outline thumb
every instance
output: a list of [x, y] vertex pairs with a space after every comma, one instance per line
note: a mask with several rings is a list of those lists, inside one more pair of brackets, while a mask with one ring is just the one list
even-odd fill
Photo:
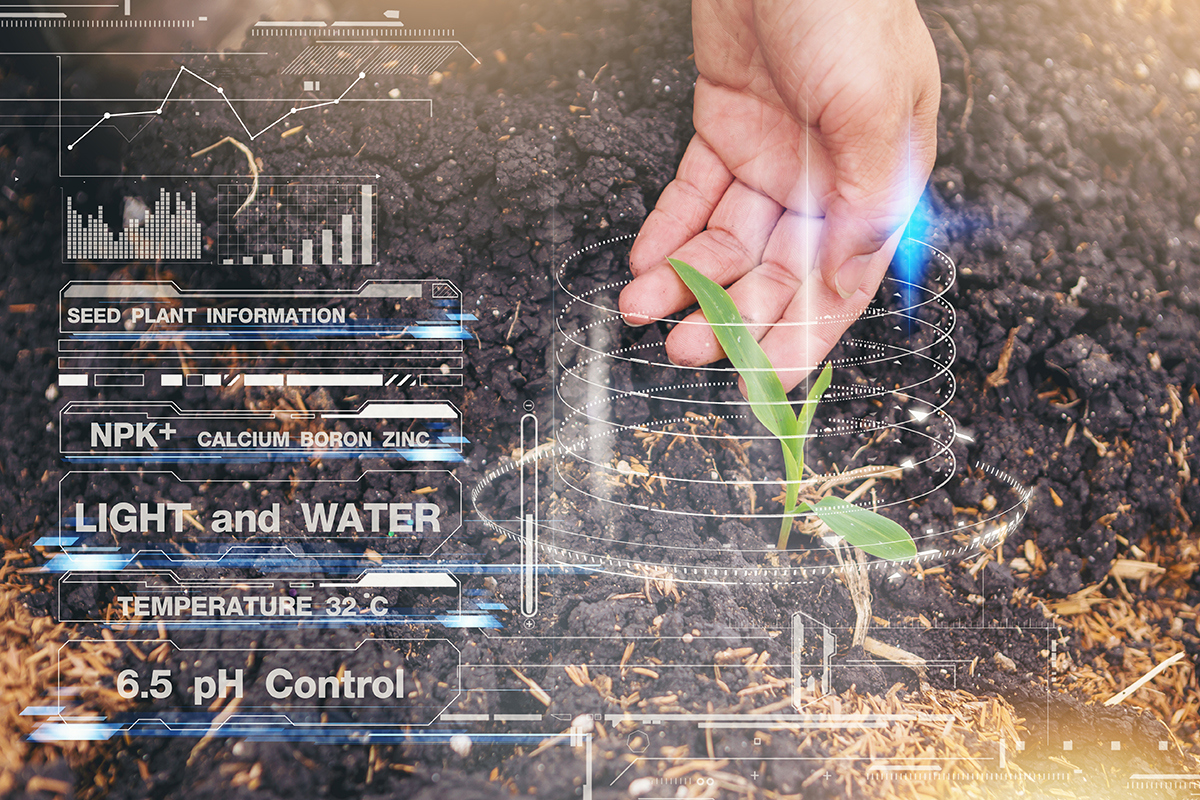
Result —
[[849, 299], [861, 288], [873, 258], [903, 222], [903, 217], [890, 215], [885, 221], [874, 221], [839, 195], [830, 203], [826, 210], [817, 259], [817, 267], [826, 285], [843, 299]]
[[816, 265], [826, 285], [843, 299], [848, 299], [862, 287], [870, 262], [896, 232], [904, 227], [917, 204], [933, 165], [936, 152], [936, 133], [937, 93], [921, 92], [911, 116], [893, 113], [876, 115], [867, 129], [854, 136], [831, 136], [827, 142], [834, 170], [834, 190], [827, 201]]

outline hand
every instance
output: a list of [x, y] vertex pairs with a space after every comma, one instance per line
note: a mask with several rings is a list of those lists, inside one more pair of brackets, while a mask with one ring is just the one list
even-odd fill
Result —
[[[912, 0], [692, 0], [695, 55], [700, 74], [694, 94], [695, 134], [672, 181], [647, 219], [630, 253], [632, 280], [621, 294], [619, 306], [628, 324], [645, 324], [687, 308], [695, 300], [665, 260], [668, 255], [684, 260], [727, 288], [788, 389], [796, 385], [824, 358], [873, 297], [934, 163], [941, 76], [931, 38]], [[723, 352], [699, 311], [672, 330], [665, 344], [673, 363], [696, 367], [723, 358]]]

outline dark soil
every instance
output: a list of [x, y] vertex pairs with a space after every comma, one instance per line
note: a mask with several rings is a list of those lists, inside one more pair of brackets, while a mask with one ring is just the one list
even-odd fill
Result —
[[[1025, 719], [1024, 751], [1009, 753], [1030, 796], [1187, 797], [1185, 787], [1134, 788], [1131, 774], [1194, 772], [1200, 740], [1193, 707], [1177, 725], [1185, 748], [1159, 749], [1168, 729], [1145, 712], [1063, 692], [1057, 653], [1079, 666], [1104, 653], [1082, 650], [1070, 626], [1050, 616], [1045, 605], [1098, 582], [1114, 596], [1113, 561], [1159, 551], [1184, 552], [1200, 518], [1200, 231], [1200, 164], [1195, 155], [1200, 93], [1184, 88], [1184, 70], [1199, 67], [1196, 8], [1043, 1], [1010, 7], [964, 3], [927, 9], [944, 74], [938, 162], [913, 231], [957, 262], [954, 397], [946, 411], [970, 437], [951, 446], [961, 473], [943, 488], [916, 474], [885, 491], [922, 501], [884, 513], [945, 529], [1019, 500], [974, 465], [991, 465], [1034, 491], [1022, 524], [1004, 540], [1001, 560], [980, 565], [975, 553], [908, 569], [870, 571], [876, 638], [927, 659], [925, 675], [849, 648], [854, 606], [841, 581], [817, 574], [777, 582], [732, 577], [730, 569], [829, 567], [801, 536], [783, 563], [765, 547], [775, 530], [760, 521], [587, 509], [544, 468], [545, 511], [567, 530], [552, 545], [602, 535], [596, 554], [647, 564], [645, 579], [548, 569], [531, 627], [514, 611], [495, 612], [505, 627], [487, 634], [388, 624], [366, 629], [378, 639], [449, 638], [463, 654], [462, 695], [454, 699], [448, 651], [431, 647], [427, 670], [454, 714], [543, 714], [540, 722], [467, 722], [476, 743], [462, 756], [444, 741], [265, 740], [246, 730], [208, 740], [148, 735], [109, 743], [110, 797], [423, 797], [578, 796], [586, 768], [582, 749], [537, 744], [584, 714], [746, 712], [788, 696], [785, 690], [739, 695], [764, 679], [741, 661], [713, 672], [728, 651], [750, 646], [780, 678], [791, 678], [793, 614], [811, 622], [801, 659], [816, 683], [822, 682], [822, 623], [839, 636], [829, 677], [832, 691], [916, 699], [928, 688], [1002, 697]], [[637, 231], [690, 139], [691, 58], [687, 4], [608, 2], [522, 5], [500, 26], [459, 32], [484, 63], [460, 55], [441, 82], [422, 88], [435, 107], [367, 106], [353, 117], [308, 118], [302, 146], [270, 135], [254, 146], [263, 174], [378, 174], [380, 267], [311, 268], [302, 275], [308, 286], [349, 287], [371, 278], [443, 278], [460, 286], [471, 333], [460, 403], [468, 443], [454, 473], [467, 495], [519, 445], [519, 419], [531, 401], [545, 433], [559, 407], [556, 317], [567, 300], [556, 287], [555, 270], [576, 251]], [[1, 411], [5, 420], [0, 469], [1, 534], [15, 550], [57, 530], [58, 409], [76, 395], [56, 389], [56, 294], [69, 279], [173, 279], [190, 287], [288, 288], [297, 274], [283, 269], [61, 263], [54, 131], [7, 127], [0, 135], [4, 185]], [[715, 757], [750, 786], [809, 797], [843, 797], [849, 784], [840, 779], [805, 780], [841, 750], [828, 737], [733, 728], [708, 730], [667, 718], [659, 724], [601, 723], [591, 762], [595, 797], [622, 797], [633, 779], [661, 775], [662, 761], [642, 759], [626, 771], [631, 735], [643, 734], [649, 759]], [[244, 174], [245, 157], [228, 147], [196, 160], [189, 154], [237, 131], [223, 112], [168, 116], [123, 151], [124, 178], [66, 183], [80, 206], [157, 195], [159, 183], [136, 175], [187, 172], [214, 241], [217, 174]], [[378, 660], [370, 650], [345, 658], [364, 630], [314, 627], [294, 631], [192, 630], [173, 636], [177, 645], [231, 649], [230, 668], [251, 649], [306, 648], [276, 659], [332, 671]], [[437, 556], [480, 565], [463, 588], [516, 609], [517, 577], [488, 567], [518, 563], [520, 543], [470, 514]], [[242, 479], [303, 480], [353, 477], [385, 461], [179, 467], [184, 480], [222, 480], [206, 500], [237, 505]], [[719, 436], [738, 427], [703, 421], [711, 444], [645, 456], [652, 473], [739, 475], [748, 462]], [[272, 94], [303, 40], [280, 40], [277, 53], [224, 80], [232, 96]], [[668, 488], [655, 502], [733, 516], [745, 507], [745, 494], [708, 485]], [[622, 279], [626, 244], [589, 255], [579, 287]], [[1200, 587], [1190, 569], [1131, 592], [1198, 605]], [[515, 516], [517, 477], [511, 472], [488, 482], [480, 507], [502, 520]], [[293, 396], [267, 389], [204, 395], [211, 407], [267, 407]], [[837, 457], [864, 440], [850, 435], [822, 440], [812, 456], [821, 468], [860, 466]], [[293, 541], [309, 555], [367, 558], [361, 540]], [[38, 76], [10, 61], [0, 86], [4, 98], [30, 96]], [[86, 590], [68, 597], [63, 615], [94, 615], [116, 591]], [[34, 573], [28, 605], [40, 614], [56, 610], [53, 581]], [[322, 390], [299, 397], [308, 408], [356, 408], [357, 395]], [[721, 580], [673, 583], [653, 566], [716, 568]], [[620, 407], [621, 418], [668, 417], [670, 403], [651, 397]], [[618, 348], [660, 343], [666, 327], [619, 331]], [[749, 451], [755, 474], [779, 474], [778, 456], [764, 443]], [[380, 552], [432, 553], [432, 542], [367, 542]], [[146, 74], [137, 92], [160, 98], [175, 74]], [[195, 404], [198, 396], [158, 386], [136, 397]], [[851, 336], [912, 343], [866, 319]], [[1193, 660], [1200, 652], [1194, 615], [1178, 633]], [[881, 464], [914, 451], [895, 441], [873, 451]], [[389, 400], [445, 396], [419, 388], [388, 389]], [[615, 377], [641, 389], [655, 386], [651, 369]], [[848, 418], [875, 413], [864, 400], [836, 406]], [[1010, 797], [1016, 783], [980, 784], [984, 796]], [[615, 457], [642, 457], [636, 438], [619, 441]], [[249, 563], [211, 573], [255, 577], [263, 571]], [[445, 606], [445, 596], [410, 595], [412, 606]], [[590, 682], [573, 681], [564, 666], [589, 664]], [[539, 702], [512, 668], [539, 684], [550, 703]], [[615, 488], [618, 502], [643, 497], [632, 483]], [[232, 781], [258, 763], [261, 786]], [[108, 401], [134, 396], [117, 388], [88, 396]], [[373, 722], [379, 711], [362, 709], [343, 721]], [[214, 58], [187, 61], [198, 72], [218, 66]], [[164, 491], [158, 477], [144, 476], [148, 495]], [[250, 695], [241, 708], [269, 707], [269, 699]], [[695, 396], [700, 403], [731, 397], [728, 391]], [[674, 695], [648, 711], [637, 702]], [[415, 723], [430, 709], [405, 709]], [[81, 794], [91, 777], [73, 776]]]

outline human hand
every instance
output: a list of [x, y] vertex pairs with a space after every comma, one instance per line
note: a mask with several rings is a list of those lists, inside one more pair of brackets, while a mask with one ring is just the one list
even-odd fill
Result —
[[[629, 257], [634, 278], [621, 293], [619, 307], [629, 324], [645, 324], [687, 308], [695, 300], [665, 259], [670, 256], [686, 261], [727, 288], [788, 390], [796, 385], [825, 357], [874, 296], [934, 162], [941, 76], [931, 38], [912, 0], [692, 0], [695, 56], [700, 73], [694, 97], [695, 132], [677, 172], [644, 224]], [[696, 367], [720, 359], [724, 354], [699, 311], [674, 328], [665, 342], [673, 363]]]

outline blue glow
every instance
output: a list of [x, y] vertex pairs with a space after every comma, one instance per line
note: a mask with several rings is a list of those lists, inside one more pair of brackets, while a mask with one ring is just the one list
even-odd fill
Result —
[[[306, 629], [327, 629], [371, 627], [383, 624], [402, 624], [412, 626], [429, 626], [440, 625], [447, 628], [499, 628], [504, 627], [499, 621], [485, 615], [464, 615], [463, 619], [469, 620], [461, 624], [447, 624], [445, 615], [440, 616], [432, 614], [389, 614], [378, 616], [367, 614], [330, 617], [304, 617], [301, 624]], [[187, 630], [192, 629], [215, 630], [240, 630], [247, 629], [294, 630], [298, 627], [296, 618], [287, 618], [248, 616], [243, 618], [218, 618], [159, 620], [166, 630]]]
[[62, 553], [55, 556], [48, 561], [44, 567], [46, 571], [58, 573], [72, 571], [118, 571], [124, 568], [131, 560], [133, 556], [112, 554], [91, 553]]
[[437, 617], [438, 622], [448, 628], [502, 628], [502, 624], [496, 618], [489, 614], [456, 614]]
[[109, 723], [68, 723], [48, 722], [41, 725], [30, 734], [30, 740], [37, 742], [66, 741], [106, 741], [119, 732], [122, 726]]
[[305, 461], [318, 457], [325, 460], [357, 458], [386, 458], [398, 455], [411, 462], [433, 462], [460, 463], [464, 461], [462, 454], [447, 448], [396, 449], [380, 448], [345, 448], [333, 450], [319, 450], [303, 448], [284, 450], [268, 449], [249, 451], [211, 449], [204, 451], [184, 451], [176, 453], [88, 455], [64, 455], [64, 461], [79, 464], [125, 462], [158, 463], [208, 463], [214, 461], [230, 461], [242, 463]]
[[62, 713], [66, 708], [66, 706], [30, 706], [21, 711], [20, 716], [54, 716]]
[[[291, 725], [275, 723], [247, 724], [234, 719], [222, 724], [221, 736], [243, 738], [249, 741], [302, 741], [323, 744], [364, 744], [380, 742], [437, 745], [448, 745], [453, 737], [466, 733], [474, 744], [543, 744], [549, 741], [568, 747], [571, 738], [545, 733], [493, 733], [483, 734], [458, 728], [431, 731], [400, 728], [374, 729], [362, 727], [344, 728], [327, 725]], [[132, 735], [168, 738], [209, 736], [211, 722], [201, 723], [179, 729], [174, 729], [147, 721], [130, 725], [126, 731]]]
[[[925, 249], [907, 244], [902, 240], [892, 264], [895, 275], [902, 280], [918, 285], [924, 276], [923, 268], [928, 260]], [[925, 241], [931, 226], [933, 211], [924, 195], [916, 205], [905, 229], [904, 238]]]
[[[299, 546], [303, 543], [286, 539], [283, 544], [254, 546], [221, 542], [196, 544], [194, 550], [186, 554], [176, 552], [172, 547], [159, 547], [148, 543], [139, 545], [137, 554], [115, 555], [75, 551], [57, 554], [46, 563], [44, 570], [56, 572], [81, 571], [113, 571], [132, 565], [142, 568], [176, 568], [199, 569], [222, 567], [251, 567], [263, 574], [297, 575], [298, 570], [319, 570], [329, 575], [359, 575], [364, 568], [373, 568], [378, 564], [363, 554], [349, 553], [342, 556], [313, 556], [292, 550], [291, 546]], [[425, 561], [409, 564], [392, 562], [388, 564], [390, 572], [428, 572], [432, 563], [440, 570], [456, 575], [518, 575], [525, 569], [520, 564], [482, 564], [474, 561]], [[565, 565], [539, 565], [539, 573], [545, 575], [591, 575], [600, 571], [594, 567]]]
[[418, 326], [409, 328], [406, 333], [418, 339], [453, 339], [468, 340], [473, 338], [462, 326], [438, 325], [436, 326]]
[[34, 546], [58, 546], [63, 547], [72, 545], [79, 541], [79, 537], [47, 536], [42, 536], [34, 544]]

